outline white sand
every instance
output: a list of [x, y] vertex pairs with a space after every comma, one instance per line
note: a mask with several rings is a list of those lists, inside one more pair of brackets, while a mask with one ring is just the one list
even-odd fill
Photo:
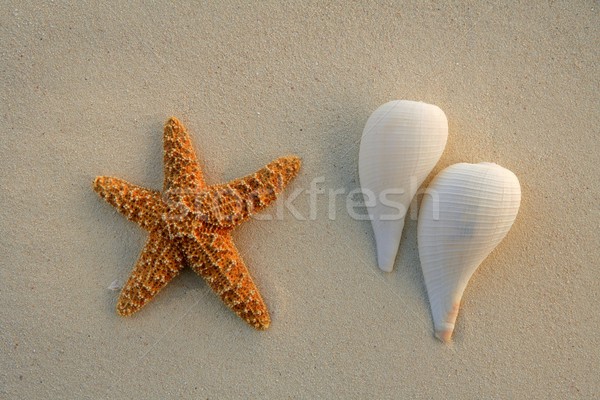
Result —
[[[0, 152], [0, 266], [0, 398], [235, 398], [588, 398], [600, 396], [599, 230], [600, 226], [600, 132], [599, 5], [593, 1], [513, 2], [507, 5], [462, 1], [452, 5], [412, 4], [374, 7], [355, 4], [246, 6], [245, 2], [203, 5], [108, 5], [103, 2], [30, 4], [13, 1], [1, 5]], [[287, 211], [283, 220], [251, 221], [236, 232], [235, 239], [272, 313], [272, 328], [257, 333], [229, 311], [196, 275], [187, 270], [133, 319], [118, 318], [114, 310], [118, 292], [107, 290], [114, 280], [125, 281], [145, 241], [146, 233], [113, 211], [90, 190], [95, 175], [114, 175], [157, 190], [162, 185], [161, 128], [168, 115], [180, 116], [190, 130], [209, 182], [215, 183], [250, 173], [275, 157], [295, 152], [304, 158], [303, 170], [288, 192], [308, 188], [313, 177], [324, 177], [323, 188], [352, 190], [358, 186], [358, 143], [367, 116], [379, 105], [396, 97], [438, 104], [450, 118], [450, 140], [436, 171], [456, 162], [493, 161], [514, 171], [521, 180], [524, 200], [514, 228], [476, 273], [466, 291], [451, 346], [435, 340], [417, 252], [415, 220], [407, 224], [394, 272], [385, 275], [377, 269], [370, 222], [354, 220], [347, 215], [342, 195], [337, 198], [335, 220], [328, 219], [328, 196], [318, 195], [315, 220], [297, 220]], [[301, 215], [309, 216], [308, 194], [302, 193], [294, 203]]]

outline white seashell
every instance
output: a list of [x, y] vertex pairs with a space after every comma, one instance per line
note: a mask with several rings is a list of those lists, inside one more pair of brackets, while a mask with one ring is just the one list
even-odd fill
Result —
[[119, 280], [115, 280], [106, 288], [109, 290], [114, 291], [121, 290], [123, 285], [119, 283]]
[[507, 234], [515, 219], [520, 205], [521, 193], [518, 178], [510, 171], [496, 164], [490, 163], [469, 164], [462, 163], [452, 165], [439, 173], [430, 184], [421, 204], [418, 222], [418, 245], [421, 264], [430, 303], [436, 336], [444, 342], [450, 341], [463, 292], [470, 278], [480, 264]]
[[442, 110], [437, 106], [421, 102], [398, 100], [386, 103], [374, 111], [367, 121], [362, 135], [359, 156], [359, 177], [375, 236], [379, 269], [388, 272], [392, 271], [401, 238], [406, 213], [416, 191], [441, 157], [447, 140], [448, 132], [447, 118]]

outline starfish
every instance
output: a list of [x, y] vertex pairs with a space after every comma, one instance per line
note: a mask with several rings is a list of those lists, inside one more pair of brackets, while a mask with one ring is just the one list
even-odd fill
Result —
[[271, 204], [297, 174], [301, 163], [299, 157], [291, 156], [278, 158], [253, 174], [224, 184], [207, 186], [186, 129], [176, 118], [172, 117], [167, 122], [164, 129], [164, 179], [163, 192], [146, 189], [113, 177], [98, 177], [94, 180], [93, 189], [128, 219], [136, 223], [149, 232], [148, 239], [130, 276], [123, 288], [116, 307], [117, 313], [123, 316], [129, 316], [141, 309], [186, 266], [190, 267], [207, 282], [208, 286], [239, 316], [256, 329], [263, 330], [270, 326], [270, 317], [266, 306], [234, 244], [231, 234], [234, 228]]

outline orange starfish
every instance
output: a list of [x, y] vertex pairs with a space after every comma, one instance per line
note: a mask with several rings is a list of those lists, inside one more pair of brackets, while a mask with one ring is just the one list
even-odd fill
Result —
[[248, 323], [261, 331], [270, 326], [270, 317], [266, 306], [232, 240], [231, 231], [254, 213], [261, 211], [275, 200], [277, 196], [297, 174], [301, 163], [297, 156], [282, 157], [270, 163], [253, 174], [221, 185], [207, 186], [186, 129], [176, 118], [171, 117], [164, 127], [164, 183], [163, 192], [149, 190], [113, 177], [97, 177], [93, 184], [94, 190], [128, 219], [136, 223], [149, 232], [149, 238], [128, 280], [122, 290], [117, 306], [117, 312], [124, 317], [136, 312], [149, 301], [187, 265], [200, 275], [227, 306]]

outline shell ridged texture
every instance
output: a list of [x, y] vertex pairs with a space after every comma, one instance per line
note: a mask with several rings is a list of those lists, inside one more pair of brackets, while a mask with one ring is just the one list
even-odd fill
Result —
[[507, 234], [516, 217], [520, 203], [521, 193], [518, 179], [512, 172], [495, 164], [488, 163], [472, 164], [461, 163], [450, 166], [438, 174], [431, 183], [421, 205], [418, 224], [418, 243], [420, 259], [431, 308], [436, 334], [443, 341], [449, 340], [453, 330], [463, 292], [471, 276], [482, 262]]
[[385, 271], [392, 271], [401, 237], [406, 212], [417, 190], [442, 155], [447, 140], [448, 130], [447, 119], [443, 111], [437, 106], [416, 101], [398, 100], [386, 103], [373, 112], [366, 123], [361, 140], [359, 159], [359, 169], [360, 183], [367, 199], [371, 196], [371, 201], [375, 201], [375, 206], [368, 209], [375, 235], [379, 268]]

